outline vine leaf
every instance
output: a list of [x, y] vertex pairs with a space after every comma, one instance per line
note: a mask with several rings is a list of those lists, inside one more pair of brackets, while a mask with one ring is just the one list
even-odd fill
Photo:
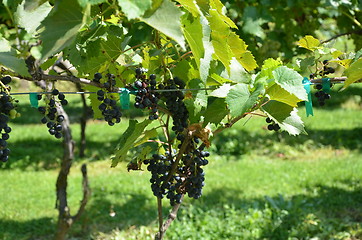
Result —
[[304, 128], [304, 125], [301, 119], [298, 115], [297, 113], [297, 109], [285, 103], [273, 100], [271, 100], [262, 107], [264, 111], [268, 114], [268, 116], [275, 120], [280, 126], [283, 130], [287, 131], [290, 135], [298, 135], [302, 133], [306, 134], [306, 132]]
[[268, 79], [273, 79], [273, 74], [272, 72], [277, 68], [283, 64], [281, 60], [277, 59], [267, 58], [269, 59], [264, 60], [261, 70], [260, 74], [258, 75], [258, 79], [264, 77], [265, 77]]
[[362, 58], [351, 64], [351, 65], [345, 72], [347, 79], [344, 84], [344, 88], [348, 87], [351, 84], [361, 79], [362, 79]]
[[284, 89], [279, 85], [278, 84], [274, 84], [265, 92], [269, 95], [269, 99], [272, 100], [274, 100], [285, 103], [293, 107], [297, 107], [297, 103], [300, 102], [300, 99], [293, 94], [292, 94]]
[[243, 40], [239, 38], [239, 36], [233, 32], [231, 32], [227, 40], [228, 44], [229, 45], [232, 52], [237, 60], [247, 71], [251, 71], [255, 69], [258, 66], [253, 55], [252, 54], [248, 49], [247, 51], [247, 46]]
[[209, 123], [213, 123], [217, 125], [223, 120], [228, 113], [227, 105], [226, 104], [225, 99], [221, 98], [211, 97], [209, 97], [208, 105], [204, 113], [203, 112], [204, 120], [203, 126], [205, 126]]
[[312, 51], [316, 50], [320, 48], [320, 41], [312, 36], [310, 35], [306, 35], [306, 36], [299, 40], [297, 43], [299, 47], [305, 48], [311, 51]]
[[15, 14], [16, 22], [22, 27], [29, 33], [31, 34], [35, 32], [37, 28], [52, 9], [51, 5], [47, 2], [44, 3], [36, 8], [32, 10], [27, 10], [25, 6], [26, 5], [25, 1], [20, 5], [19, 5]]
[[243, 114], [255, 104], [261, 91], [263, 90], [263, 85], [259, 83], [260, 84], [257, 84], [256, 88], [252, 94], [251, 95], [248, 88], [248, 84], [241, 83], [233, 86], [233, 87], [229, 92], [227, 95], [226, 99], [226, 103], [227, 103], [230, 110], [230, 114], [234, 117], [239, 116]]
[[129, 0], [120, 0], [122, 1], [118, 1], [118, 5], [121, 7], [123, 12], [124, 12], [128, 19], [132, 19], [141, 17], [152, 5], [152, 1], [150, 0], [135, 1]]
[[272, 73], [277, 84], [281, 85], [280, 86], [291, 94], [293, 94], [298, 98], [303, 101], [307, 101], [308, 97], [306, 92], [302, 83], [303, 77], [297, 72], [285, 66], [281, 66], [274, 70]]
[[230, 31], [229, 27], [220, 17], [216, 10], [211, 9], [208, 14], [210, 14], [208, 18], [212, 31], [211, 32], [211, 41], [214, 48], [214, 53], [216, 57], [220, 60], [228, 71], [230, 71], [230, 61], [232, 57], [231, 49], [228, 45], [227, 39], [230, 33]]
[[195, 17], [199, 16], [200, 12], [198, 7], [195, 2], [196, 1], [184, 0], [179, 0], [178, 2], [186, 9]]
[[223, 10], [224, 6], [222, 2], [219, 0], [211, 0], [210, 3], [210, 7], [216, 10], [219, 15], [219, 16], [223, 21], [227, 23], [229, 27], [237, 29], [237, 27], [235, 23], [228, 17], [224, 14]]
[[184, 28], [183, 27], [185, 38], [189, 45], [196, 62], [199, 68], [200, 68], [200, 59], [204, 56], [203, 37], [203, 33], [202, 29], [203, 27], [201, 24], [201, 20], [199, 16], [192, 21], [188, 19], [183, 20]]
[[9, 42], [6, 40], [2, 38], [0, 38], [0, 65], [2, 65], [6, 67], [23, 76], [30, 76], [24, 60], [18, 58], [15, 50], [12, 49]]
[[202, 26], [202, 32], [203, 36], [202, 40], [204, 48], [204, 54], [202, 58], [200, 60], [200, 64], [199, 68], [200, 72], [200, 77], [202, 81], [206, 84], [207, 79], [209, 75], [210, 67], [210, 65], [212, 61], [214, 52], [214, 48], [210, 40], [211, 32], [211, 28], [210, 28], [208, 20], [203, 16], [202, 15], [200, 19]]
[[42, 41], [42, 48], [41, 52], [42, 56], [41, 61], [44, 61], [48, 57], [58, 52], [67, 46], [71, 44], [85, 20], [86, 16], [88, 16], [89, 8], [86, 8], [84, 15], [83, 13], [83, 8], [79, 5], [77, 1], [71, 0], [64, 0], [62, 1], [57, 1], [55, 6], [49, 14], [43, 21], [41, 26], [44, 26], [44, 31], [40, 33], [40, 38]]
[[146, 142], [151, 138], [156, 138], [158, 136], [157, 129], [158, 128], [154, 128], [149, 130], [144, 131], [144, 132], [140, 138], [140, 139], [135, 142], [134, 147], [136, 147]]
[[118, 163], [125, 160], [126, 159], [128, 150], [131, 149], [137, 140], [141, 135], [147, 125], [152, 121], [147, 119], [142, 122], [138, 123], [138, 121], [136, 120], [131, 120], [129, 121], [129, 125], [127, 129], [122, 135], [119, 143], [117, 149], [116, 147], [115, 155], [116, 156], [112, 157], [112, 162], [111, 167], [116, 167]]
[[140, 19], [149, 25], [163, 33], [167, 36], [175, 40], [184, 50], [186, 49], [185, 44], [185, 40], [182, 31], [180, 18], [183, 14], [181, 10], [175, 6], [176, 5], [168, 0], [164, 0], [162, 4], [153, 14], [148, 17], [142, 18]]
[[227, 83], [220, 86], [220, 87], [216, 89], [208, 95], [211, 96], [220, 98], [224, 98], [228, 96], [227, 95], [232, 87], [230, 84]]

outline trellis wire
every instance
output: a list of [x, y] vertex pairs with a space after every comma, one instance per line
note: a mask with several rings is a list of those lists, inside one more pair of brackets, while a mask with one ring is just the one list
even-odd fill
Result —
[[[151, 90], [154, 92], [170, 92], [185, 91], [189, 91], [210, 90], [214, 90], [218, 88], [214, 87], [210, 87], [208, 88], [202, 88], [182, 89], [161, 89]], [[16, 92], [14, 93], [10, 93], [10, 95], [17, 95], [38, 94], [50, 94], [53, 92]], [[343, 77], [337, 78], [339, 77], [335, 78], [330, 78], [330, 82], [334, 84], [342, 84], [347, 79]], [[92, 92], [72, 91], [61, 92], [64, 94], [95, 94], [98, 92]], [[311, 79], [310, 85], [314, 85], [322, 83], [322, 79]], [[121, 93], [125, 91], [125, 88], [119, 88], [119, 91], [107, 92], [110, 93]], [[126, 89], [131, 93], [137, 91], [136, 89], [132, 90]], [[6, 93], [1, 93], [4, 94]]]

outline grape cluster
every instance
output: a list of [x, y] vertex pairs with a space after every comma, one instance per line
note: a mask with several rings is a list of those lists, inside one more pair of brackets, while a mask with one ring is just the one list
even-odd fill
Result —
[[107, 121], [107, 122], [109, 126], [113, 126], [115, 123], [119, 123], [121, 120], [122, 115], [121, 110], [117, 105], [117, 101], [113, 99], [111, 99], [111, 96], [106, 92], [101, 89], [97, 91], [97, 99], [101, 102], [99, 106], [98, 107], [104, 117], [105, 121]]
[[150, 160], [144, 160], [144, 164], [149, 164], [146, 169], [151, 172], [151, 177], [150, 182], [153, 193], [156, 197], [163, 198], [165, 195], [168, 200], [169, 199], [172, 206], [181, 203], [182, 195], [187, 193], [190, 198], [199, 199], [202, 194], [202, 189], [205, 184], [204, 182], [205, 178], [205, 174], [202, 167], [208, 164], [208, 160], [206, 158], [210, 155], [208, 151], [204, 151], [204, 144], [197, 148], [198, 139], [194, 138], [187, 147], [188, 152], [183, 154], [181, 159], [181, 163], [176, 167], [175, 171], [171, 173], [173, 164], [175, 164], [176, 154], [171, 154], [167, 151], [164, 155], [154, 154]]
[[[183, 133], [184, 129], [188, 127], [188, 121], [189, 113], [183, 101], [184, 99], [184, 95], [182, 91], [166, 91], [162, 92], [162, 98], [164, 96], [167, 109], [171, 112], [173, 120], [173, 125], [172, 129], [176, 134]], [[177, 77], [173, 79], [169, 79], [164, 87], [163, 83], [158, 85], [158, 89], [163, 90], [161, 89], [170, 90], [184, 89], [186, 84], [182, 80]]]
[[155, 120], [159, 118], [157, 104], [159, 100], [160, 96], [160, 94], [156, 92], [152, 91], [156, 89], [156, 76], [155, 74], [151, 74], [148, 80], [145, 74], [146, 70], [142, 68], [137, 68], [136, 71], [136, 76], [137, 80], [134, 82], [133, 87], [138, 90], [135, 98], [135, 102], [134, 106], [137, 108], [141, 109], [145, 109], [146, 108], [150, 110], [149, 117], [150, 120]]
[[330, 94], [327, 93], [323, 91], [323, 87], [322, 84], [318, 84], [317, 83], [316, 88], [318, 91], [314, 94], [317, 99], [320, 106], [324, 106], [325, 104], [325, 100], [329, 100], [331, 98]]
[[208, 160], [206, 159], [211, 154], [207, 151], [204, 151], [204, 143], [199, 148], [195, 147], [199, 140], [195, 137], [191, 143], [192, 152], [188, 154], [184, 155], [183, 159], [182, 159], [185, 166], [184, 168], [186, 168], [184, 172], [187, 175], [185, 187], [185, 192], [187, 192], [189, 197], [196, 199], [200, 198], [202, 194], [202, 189], [205, 184], [204, 182], [205, 178], [205, 173], [202, 167], [208, 165]]
[[279, 124], [275, 123], [275, 121], [268, 117], [267, 116], [266, 121], [268, 124], [267, 129], [271, 131], [274, 131], [272, 130], [276, 131], [280, 130], [280, 128]]
[[9, 133], [12, 131], [11, 127], [7, 125], [10, 117], [12, 119], [21, 115], [15, 110], [17, 101], [8, 94], [10, 87], [7, 86], [12, 80], [10, 76], [6, 76], [1, 78], [1, 85], [0, 90], [1, 88], [0, 97], [0, 135], [1, 133], [0, 140], [0, 162], [5, 162], [9, 159], [10, 150], [7, 146], [7, 141], [10, 137]]
[[[108, 92], [104, 90], [101, 89], [97, 91], [97, 98], [100, 102], [98, 108], [101, 112], [103, 116], [105, 121], [107, 122], [109, 126], [112, 126], [116, 124], [114, 123], [119, 123], [121, 120], [122, 115], [121, 110], [117, 105], [117, 101], [113, 99], [112, 100], [112, 95]], [[107, 81], [103, 84], [104, 88], [110, 90], [111, 92], [113, 88], [116, 84], [115, 75], [109, 73], [105, 75], [107, 76]], [[101, 73], [95, 73], [94, 76], [93, 81], [100, 82], [101, 78], [103, 77]]]
[[[64, 116], [60, 114], [59, 115], [57, 111], [56, 104], [57, 102], [64, 106], [68, 104], [68, 102], [65, 98], [65, 95], [57, 90], [59, 89], [54, 88], [51, 93], [44, 99], [46, 103], [46, 107], [42, 106], [38, 107], [38, 111], [42, 114], [43, 114], [43, 118], [41, 119], [41, 123], [45, 124], [47, 126], [49, 134], [54, 136], [55, 138], [60, 139], [62, 136], [62, 125], [61, 125], [64, 120]], [[40, 100], [44, 97], [40, 94], [38, 94], [38, 100]]]
[[329, 62], [328, 60], [324, 60], [323, 63], [323, 70], [319, 72], [321, 73], [318, 73], [322, 76], [329, 74], [335, 73], [335, 69], [332, 67], [330, 67], [328, 66]]
[[[106, 80], [103, 84], [103, 87], [112, 91], [113, 89], [116, 85], [115, 75], [113, 74], [107, 73], [106, 75], [107, 79]], [[101, 73], [98, 72], [94, 74], [93, 81], [96, 82], [100, 83], [103, 77]]]

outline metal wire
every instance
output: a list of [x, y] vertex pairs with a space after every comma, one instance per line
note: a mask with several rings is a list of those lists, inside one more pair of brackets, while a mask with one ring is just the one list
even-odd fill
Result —
[[[151, 92], [168, 92], [187, 91], [191, 91], [208, 90], [214, 90], [217, 88], [197, 88], [199, 89], [194, 88], [192, 89], [167, 89], [151, 90]], [[10, 95], [19, 95], [36, 94], [52, 94], [52, 92], [13, 92], [15, 93], [10, 93]], [[83, 92], [79, 91], [73, 92], [68, 92], [70, 91], [65, 92], [61, 91], [60, 93], [67, 94], [95, 94], [98, 92]], [[125, 91], [121, 87], [119, 91], [107, 92], [110, 93], [121, 93]], [[135, 92], [138, 90], [132, 91], [128, 90], [131, 92], [129, 93]], [[4, 94], [6, 93], [1, 93]]]

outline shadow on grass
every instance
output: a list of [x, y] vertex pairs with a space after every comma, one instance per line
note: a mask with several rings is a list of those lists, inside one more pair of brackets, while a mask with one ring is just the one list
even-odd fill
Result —
[[[295, 148], [295, 149], [303, 151], [303, 148], [310, 150], [310, 148], [318, 148], [322, 146], [330, 146], [334, 149], [346, 149], [362, 151], [362, 128], [356, 128], [347, 130], [343, 129], [323, 130], [308, 129], [308, 135], [289, 136], [286, 132], [278, 133], [272, 135], [250, 134], [250, 132], [240, 129], [231, 129], [221, 133], [218, 137], [213, 140], [213, 150], [220, 155], [235, 155], [239, 156], [256, 150], [261, 154], [276, 154], [279, 152], [273, 152], [273, 147], [277, 142], [277, 144]], [[263, 149], [259, 148], [263, 145]]]
[[[322, 146], [330, 146], [334, 149], [345, 149], [356, 150], [362, 153], [362, 127], [348, 130], [339, 129], [329, 130], [317, 130], [309, 129], [309, 135], [290, 136], [285, 133], [279, 133], [271, 135], [251, 134], [247, 131], [240, 129], [231, 129], [224, 132], [219, 135], [213, 141], [212, 150], [219, 155], [230, 156], [240, 156], [257, 150], [259, 155], [274, 156], [282, 152], [285, 146], [296, 149], [302, 153], [308, 150], [320, 148]], [[45, 169], [50, 169], [58, 167], [63, 154], [62, 141], [55, 139], [37, 138], [39, 139], [28, 139], [14, 140], [9, 144], [12, 151], [10, 160], [6, 163], [0, 163], [0, 169], [18, 168], [23, 170], [30, 167], [36, 170]], [[108, 138], [107, 142], [102, 142], [102, 138], [98, 141], [91, 140], [87, 140], [86, 157], [87, 161], [95, 161], [101, 159], [106, 159], [110, 157], [118, 143], [118, 136]], [[75, 154], [76, 156], [75, 161], [84, 159], [77, 158], [78, 150], [77, 145]], [[276, 143], [283, 147], [277, 149], [273, 149]], [[263, 145], [263, 149], [259, 148]]]
[[[215, 189], [210, 193], [203, 196], [201, 202], [195, 201], [195, 209], [201, 209], [206, 214], [211, 209], [219, 208], [219, 211], [223, 211], [223, 205], [227, 204], [238, 210], [242, 211], [243, 216], [247, 210], [249, 215], [251, 209], [263, 210], [267, 209], [271, 209], [272, 213], [270, 219], [263, 219], [268, 224], [264, 224], [260, 239], [290, 239], [291, 236], [304, 239], [308, 235], [323, 236], [322, 239], [331, 239], [332, 235], [339, 232], [348, 231], [351, 226], [359, 225], [360, 232], [358, 234], [362, 238], [362, 207], [361, 203], [362, 195], [362, 188], [360, 184], [356, 187], [356, 183], [348, 179], [340, 181], [346, 186], [346, 189], [333, 186], [328, 186], [320, 184], [308, 187], [306, 194], [300, 194], [286, 197], [281, 194], [272, 197], [266, 196], [263, 198], [245, 199], [234, 196], [240, 196], [239, 190], [228, 188]], [[319, 193], [315, 194], [316, 190]], [[292, 235], [297, 233], [297, 236]], [[353, 188], [353, 190], [348, 189]]]
[[[24, 170], [30, 167], [35, 170], [53, 169], [59, 167], [59, 164], [63, 155], [62, 141], [55, 139], [47, 139], [43, 139], [29, 140], [25, 139], [11, 142], [10, 148], [12, 149], [11, 155], [9, 161], [5, 163], [0, 162], [0, 169], [14, 169], [16, 168]], [[105, 142], [87, 140], [86, 159], [89, 161], [103, 160], [109, 158], [111, 152], [112, 154], [118, 142], [118, 138], [114, 140]], [[74, 161], [78, 161], [83, 159], [77, 157], [78, 149], [76, 145], [75, 156], [76, 154]]]
[[55, 230], [56, 225], [52, 218], [41, 218], [22, 222], [16, 222], [18, 221], [0, 219], [0, 239], [12, 240], [15, 239], [19, 240], [46, 239], [52, 239], [51, 235], [53, 235]]
[[[336, 233], [340, 231], [348, 231], [348, 227], [354, 224], [361, 224], [362, 218], [362, 187], [359, 186], [347, 191], [356, 184], [348, 180], [343, 180], [346, 189], [332, 186], [320, 185], [311, 186], [306, 190], [306, 194], [300, 194], [289, 197], [279, 195], [270, 197], [246, 199], [242, 198], [238, 189], [226, 188], [215, 189], [198, 200], [193, 202], [193, 214], [189, 215], [187, 205], [183, 207], [185, 211], [180, 213], [178, 218], [184, 221], [193, 221], [195, 217], [202, 217], [213, 211], [220, 218], [224, 218], [225, 222], [230, 221], [224, 207], [225, 203], [236, 210], [236, 217], [231, 224], [240, 225], [246, 224], [244, 217], [248, 219], [246, 225], [250, 229], [240, 228], [248, 231], [254, 228], [259, 228], [261, 235], [260, 239], [290, 239], [291, 236], [303, 239], [313, 236], [320, 236], [324, 239], [330, 239]], [[82, 217], [71, 229], [70, 236], [79, 239], [88, 239], [100, 232], [110, 235], [116, 228], [120, 231], [142, 226], [156, 225], [155, 221], [157, 216], [155, 201], [143, 194], [123, 193], [119, 190], [105, 190], [101, 188], [94, 188], [91, 202], [87, 205], [87, 209]], [[50, 218], [42, 218], [24, 222], [19, 222], [0, 220], [0, 237], [9, 236], [15, 236], [19, 239], [41, 239], [45, 235], [50, 236], [56, 227]], [[254, 217], [251, 212], [256, 210], [265, 211], [270, 211], [266, 216], [258, 215], [259, 219], [252, 224], [249, 220]], [[108, 199], [111, 194], [113, 199], [121, 199], [118, 201]], [[183, 221], [172, 223], [182, 225]], [[319, 224], [309, 224], [314, 221]], [[195, 225], [195, 232], [199, 226]], [[164, 212], [168, 212], [165, 207]], [[183, 213], [187, 216], [182, 217]]]

